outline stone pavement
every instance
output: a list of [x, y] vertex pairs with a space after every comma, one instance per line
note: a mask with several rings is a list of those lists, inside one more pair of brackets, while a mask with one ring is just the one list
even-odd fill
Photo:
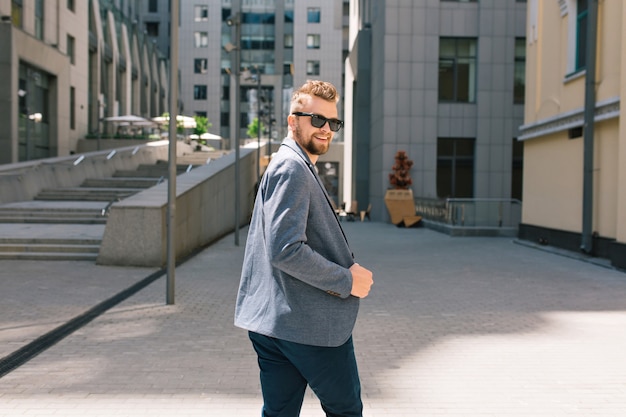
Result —
[[[361, 374], [366, 417], [393, 416], [626, 416], [626, 273], [522, 245], [509, 238], [455, 238], [423, 228], [405, 229], [382, 223], [343, 222], [358, 262], [374, 271], [375, 284], [370, 296], [363, 300], [354, 338]], [[165, 276], [163, 276], [0, 379], [0, 416], [260, 416], [261, 399], [256, 359], [245, 332], [232, 326], [233, 308], [243, 253], [246, 228], [238, 248], [231, 234], [176, 268], [176, 305], [165, 304]], [[154, 269], [105, 267], [85, 262], [44, 261], [34, 262], [0, 261], [0, 357], [4, 357], [50, 330], [153, 273]], [[308, 393], [301, 417], [323, 416], [315, 396]]]

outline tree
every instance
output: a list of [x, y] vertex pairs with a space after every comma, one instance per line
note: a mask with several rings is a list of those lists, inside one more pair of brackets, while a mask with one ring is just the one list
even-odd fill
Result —
[[196, 115], [194, 118], [196, 122], [196, 126], [193, 133], [199, 136], [205, 133], [207, 133], [209, 128], [212, 127], [212, 123], [209, 122], [207, 117]]
[[[252, 123], [249, 124], [248, 127], [247, 133], [250, 138], [255, 138], [259, 137], [259, 119], [258, 117], [253, 119]], [[263, 131], [264, 127], [263, 123], [261, 121], [260, 126], [261, 132]]]

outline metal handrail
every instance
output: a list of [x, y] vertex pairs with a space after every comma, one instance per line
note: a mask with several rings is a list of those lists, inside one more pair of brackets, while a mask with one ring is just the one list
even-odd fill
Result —
[[453, 225], [469, 227], [517, 227], [521, 220], [521, 201], [516, 199], [486, 198], [450, 198], [446, 200], [446, 223]]
[[121, 201], [121, 197], [120, 199], [119, 197], [112, 200], [102, 209], [101, 214], [102, 217], [107, 216], [109, 212], [112, 205], [117, 202]]

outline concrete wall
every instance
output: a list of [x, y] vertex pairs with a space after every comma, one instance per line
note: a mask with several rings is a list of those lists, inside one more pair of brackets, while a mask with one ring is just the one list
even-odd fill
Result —
[[[168, 141], [157, 141], [146, 145], [116, 149], [114, 154], [109, 151], [92, 152], [68, 157], [62, 157], [12, 164], [0, 165], [0, 204], [12, 202], [32, 200], [41, 190], [47, 188], [70, 187], [79, 186], [86, 178], [94, 178], [111, 177], [116, 170], [136, 169], [140, 164], [154, 164], [158, 160], [168, 160]], [[184, 152], [181, 148], [178, 152]]]
[[[212, 162], [177, 177], [175, 211], [174, 245], [177, 260], [235, 230], [235, 154], [231, 153]], [[158, 267], [165, 266], [167, 259], [168, 183], [163, 183], [114, 204], [111, 208], [97, 262], [98, 264]], [[240, 163], [240, 203], [239, 225], [248, 224], [252, 212], [255, 194], [256, 168], [256, 150], [242, 148]]]

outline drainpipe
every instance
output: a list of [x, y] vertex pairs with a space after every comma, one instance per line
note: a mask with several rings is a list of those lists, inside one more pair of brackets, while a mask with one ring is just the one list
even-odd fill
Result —
[[587, 36], [586, 43], [586, 61], [584, 123], [584, 158], [583, 195], [582, 232], [581, 251], [590, 254], [593, 249], [592, 233], [593, 225], [593, 191], [594, 135], [594, 124], [595, 104], [596, 52], [598, 0], [589, 0]]

